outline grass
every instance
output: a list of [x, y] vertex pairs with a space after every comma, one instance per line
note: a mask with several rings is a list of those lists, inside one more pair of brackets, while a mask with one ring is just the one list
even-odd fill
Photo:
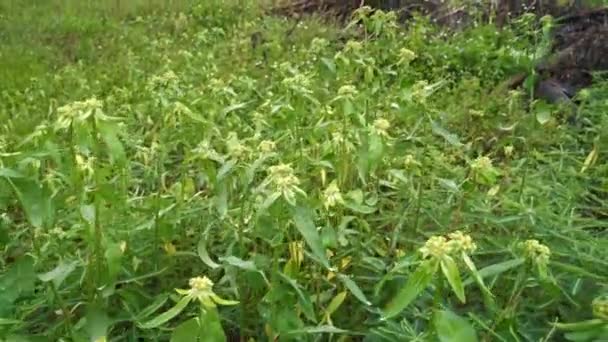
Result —
[[[311, 17], [298, 22], [264, 15], [256, 1], [214, 1], [202, 2], [174, 1], [24, 2], [0, 4], [0, 209], [0, 269], [0, 337], [9, 341], [139, 341], [247, 340], [418, 341], [550, 341], [568, 338], [606, 339], [606, 315], [599, 312], [608, 284], [605, 145], [608, 84], [599, 82], [581, 96], [574, 125], [563, 119], [566, 109], [530, 100], [527, 92], [493, 90], [513, 73], [529, 70], [542, 41], [542, 32], [524, 19], [501, 31], [484, 24], [448, 35], [419, 17], [405, 28], [395, 26], [391, 14], [359, 15], [363, 26], [344, 28]], [[591, 328], [574, 336], [567, 324], [591, 320]]]

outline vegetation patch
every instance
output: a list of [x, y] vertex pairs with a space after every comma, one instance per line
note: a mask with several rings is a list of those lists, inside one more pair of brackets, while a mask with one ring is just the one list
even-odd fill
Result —
[[[599, 341], [607, 339], [608, 241], [606, 226], [606, 177], [607, 83], [599, 77], [564, 103], [535, 97], [539, 56], [551, 50], [553, 21], [526, 15], [501, 28], [481, 17], [471, 26], [449, 31], [426, 16], [414, 15], [403, 28], [396, 13], [357, 7], [347, 25], [334, 25], [314, 14], [296, 19], [265, 14], [258, 1], [215, 1], [131, 2], [102, 1], [90, 6], [74, 1], [24, 2], [13, 7], [0, 3], [0, 66], [0, 113], [0, 339], [10, 341], [319, 341]], [[523, 73], [522, 87], [500, 87], [509, 76]]]

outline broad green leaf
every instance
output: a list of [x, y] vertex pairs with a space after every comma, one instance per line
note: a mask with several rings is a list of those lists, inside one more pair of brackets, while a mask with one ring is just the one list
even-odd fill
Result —
[[454, 292], [460, 301], [463, 303], [466, 301], [464, 289], [458, 268], [457, 264], [451, 256], [445, 255], [441, 260], [440, 264], [443, 273]]
[[349, 277], [345, 275], [341, 274], [337, 274], [338, 279], [342, 281], [342, 282], [350, 291], [357, 299], [366, 305], [371, 305], [371, 303], [366, 297], [362, 291], [356, 283]]
[[87, 313], [86, 320], [86, 329], [89, 335], [90, 341], [96, 341], [101, 338], [107, 335], [107, 331], [111, 324], [110, 320], [106, 313], [98, 308], [89, 308]]
[[[572, 332], [564, 334], [565, 340], [576, 342], [603, 342], [607, 340], [606, 338], [602, 339], [598, 338], [603, 331], [599, 328], [597, 329], [582, 331]], [[605, 334], [605, 337], [608, 337], [608, 334]]]
[[37, 182], [27, 179], [13, 179], [9, 181], [17, 195], [26, 215], [28, 220], [33, 227], [38, 228], [43, 228], [47, 222], [48, 224], [52, 214], [52, 203], [50, 195], [46, 189], [40, 186]]
[[206, 246], [206, 241], [205, 239], [201, 239], [198, 244], [197, 248], [198, 254], [201, 260], [208, 266], [213, 269], [215, 269], [221, 266], [213, 261], [210, 257], [208, 253], [205, 244]]
[[193, 297], [185, 296], [173, 307], [167, 311], [159, 315], [153, 319], [147, 322], [148, 323], [141, 324], [141, 328], [146, 329], [151, 329], [160, 326], [180, 314], [189, 303]]
[[538, 122], [542, 125], [550, 121], [551, 117], [551, 112], [547, 109], [541, 109], [536, 112], [536, 118]]
[[14, 170], [7, 168], [0, 168], [0, 177], [13, 178], [23, 178], [24, 176], [20, 173]]
[[38, 275], [38, 277], [41, 281], [46, 282], [52, 281], [55, 287], [59, 288], [63, 281], [76, 269], [77, 261], [69, 262], [62, 261], [59, 265], [52, 270], [46, 273]]
[[436, 271], [438, 265], [436, 261], [432, 260], [430, 261], [426, 261], [418, 266], [418, 267], [410, 277], [405, 285], [385, 307], [383, 311], [383, 315], [385, 319], [389, 319], [403, 311], [431, 282]]
[[99, 122], [97, 127], [99, 131], [101, 137], [103, 141], [106, 145], [108, 149], [108, 153], [111, 162], [116, 162], [123, 163], [126, 159], [124, 150], [123, 145], [118, 136], [118, 133], [121, 127], [115, 123], [105, 122]]
[[[34, 269], [34, 261], [33, 257], [27, 255], [20, 258], [10, 266], [8, 270], [0, 276], [0, 302], [6, 306], [6, 304], [11, 304], [23, 294], [29, 293], [33, 291], [35, 286], [36, 276]], [[9, 309], [7, 308], [0, 307], [0, 314], [5, 315], [4, 309]]]
[[205, 310], [201, 315], [199, 322], [201, 326], [202, 333], [199, 340], [201, 342], [223, 342], [227, 340], [223, 329], [220, 320], [217, 309], [214, 308]]
[[188, 320], [182, 323], [175, 328], [172, 333], [170, 341], [173, 342], [199, 342], [200, 337], [203, 332], [199, 323], [199, 318], [195, 317]]
[[440, 341], [443, 342], [474, 342], [478, 341], [477, 335], [475, 331], [468, 321], [465, 319], [448, 310], [441, 310], [435, 313], [434, 322], [434, 326]]
[[80, 208], [80, 213], [82, 218], [90, 225], [94, 225], [96, 213], [95, 212], [95, 206], [91, 204], [87, 205], [81, 205]]
[[296, 227], [314, 254], [326, 268], [331, 268], [322, 244], [321, 239], [315, 226], [311, 211], [310, 209], [302, 206], [297, 206], [293, 212], [293, 216]]

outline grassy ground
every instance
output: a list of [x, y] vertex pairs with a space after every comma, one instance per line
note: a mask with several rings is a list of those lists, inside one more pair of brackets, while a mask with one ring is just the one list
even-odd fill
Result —
[[563, 119], [568, 109], [528, 101], [528, 92], [493, 91], [498, 84], [514, 73], [527, 70], [543, 42], [541, 32], [524, 19], [502, 32], [483, 24], [449, 36], [420, 19], [404, 29], [394, 26], [391, 15], [362, 16], [364, 27], [344, 29], [310, 17], [299, 23], [261, 15], [257, 1], [211, 1], [202, 2], [102, 1], [93, 4], [71, 1], [0, 2], [0, 245], [2, 249], [0, 285], [0, 337], [9, 341], [144, 341], [195, 341], [200, 334], [207, 341], [235, 340], [496, 341], [563, 341], [565, 327], [552, 324], [591, 320], [579, 341], [606, 338], [605, 303], [592, 301], [607, 292], [608, 280], [605, 164], [608, 84], [599, 83], [581, 96], [574, 125]]

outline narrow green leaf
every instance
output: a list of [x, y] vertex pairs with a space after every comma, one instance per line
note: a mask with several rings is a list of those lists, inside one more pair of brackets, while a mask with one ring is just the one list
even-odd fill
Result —
[[46, 282], [52, 281], [54, 283], [55, 287], [59, 288], [63, 281], [76, 269], [77, 261], [74, 261], [69, 263], [62, 261], [59, 265], [52, 270], [46, 273], [38, 275], [38, 277], [41, 281]]
[[479, 270], [479, 275], [483, 278], [485, 278], [498, 275], [521, 265], [525, 262], [525, 258], [516, 258], [518, 259], [507, 260], [509, 261], [502, 262], [485, 267]]
[[0, 318], [0, 326], [7, 325], [15, 325], [23, 323], [21, 322], [23, 321], [13, 319], [5, 318]]
[[153, 303], [149, 305], [138, 313], [137, 316], [137, 320], [140, 321], [149, 316], [153, 313], [159, 309], [165, 304], [169, 297], [168, 294], [162, 294], [155, 299]]
[[122, 143], [119, 138], [118, 133], [120, 130], [120, 126], [113, 122], [99, 122], [97, 127], [99, 131], [101, 137], [103, 141], [106, 145], [108, 149], [108, 153], [111, 162], [117, 162], [121, 163], [126, 160], [125, 153]]
[[322, 333], [331, 334], [348, 334], [352, 332], [351, 331], [338, 328], [333, 326], [327, 325], [321, 325], [323, 326], [307, 327], [300, 329], [289, 331], [288, 334], [324, 334]]
[[193, 297], [185, 296], [173, 307], [167, 311], [159, 315], [146, 323], [140, 325], [142, 329], [150, 329], [155, 328], [163, 324], [172, 319], [182, 312], [183, 310], [188, 304]]
[[573, 331], [580, 331], [589, 329], [596, 328], [607, 323], [600, 319], [593, 319], [574, 323], [552, 323], [557, 329]]
[[330, 302], [325, 311], [325, 313], [328, 317], [332, 315], [341, 305], [346, 297], [347, 293], [348, 292], [344, 291], [339, 293], [330, 301]]
[[433, 261], [427, 261], [418, 266], [418, 267], [410, 277], [406, 284], [386, 306], [383, 311], [383, 315], [386, 320], [398, 314], [406, 308], [431, 282], [436, 271], [438, 265], [436, 261], [432, 260]]
[[448, 310], [443, 310], [436, 312], [434, 319], [434, 326], [440, 341], [443, 342], [474, 342], [478, 341], [477, 334], [471, 325], [467, 320]]
[[206, 241], [204, 238], [199, 241], [197, 248], [198, 254], [201, 260], [208, 266], [213, 269], [220, 267], [220, 265], [214, 262], [210, 257], [208, 253], [205, 244], [206, 246]]
[[345, 201], [343, 206], [355, 212], [363, 214], [370, 214], [375, 212], [376, 208], [368, 206], [362, 204], [358, 204], [352, 201]]
[[259, 270], [253, 261], [246, 261], [237, 257], [233, 256], [229, 256], [227, 257], [223, 257], [219, 258], [219, 260], [228, 264], [239, 268], [245, 270], [249, 271], [258, 272]]
[[368, 306], [372, 304], [366, 297], [362, 291], [356, 283], [349, 277], [345, 275], [341, 274], [337, 274], [338, 279], [342, 281], [342, 282], [358, 300]]
[[462, 303], [466, 302], [465, 294], [464, 289], [458, 268], [453, 258], [449, 256], [445, 255], [442, 259], [440, 263], [442, 271], [447, 280], [454, 292], [458, 298]]
[[313, 220], [312, 214], [310, 209], [302, 206], [297, 206], [293, 214], [294, 220], [296, 227], [314, 254], [326, 268], [331, 268], [323, 247], [321, 239], [318, 233]]
[[121, 264], [123, 253], [119, 243], [113, 243], [109, 244], [105, 252], [105, 256], [108, 269], [109, 283], [114, 282], [121, 269]]
[[314, 311], [313, 305], [308, 295], [304, 293], [295, 280], [280, 272], [277, 273], [296, 291], [298, 296], [300, 305], [303, 313], [310, 321], [316, 322], [316, 317]]
[[436, 121], [432, 120], [431, 119], [431, 124], [432, 132], [437, 135], [441, 136], [444, 139], [451, 145], [459, 147], [464, 145], [460, 142], [460, 141], [457, 135], [453, 134], [449, 132], [445, 129], [440, 126]]

